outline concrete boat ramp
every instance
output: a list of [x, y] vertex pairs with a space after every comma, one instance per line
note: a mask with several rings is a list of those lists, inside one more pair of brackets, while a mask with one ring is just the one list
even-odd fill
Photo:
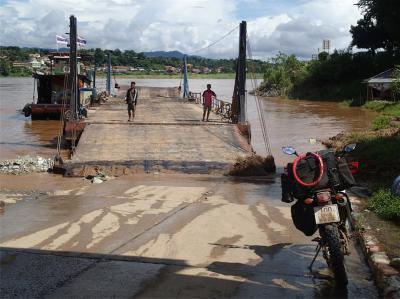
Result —
[[223, 173], [237, 158], [251, 154], [251, 147], [246, 137], [241, 134], [236, 125], [230, 123], [219, 115], [211, 113], [209, 122], [202, 122], [202, 109], [201, 105], [179, 98], [177, 92], [177, 88], [156, 88], [146, 87], [139, 90], [139, 98], [134, 121], [128, 122], [126, 105], [123, 99], [124, 91], [118, 98], [113, 98], [99, 107], [89, 110], [87, 124], [72, 158], [66, 165], [67, 175], [74, 176], [83, 176], [98, 171], [112, 175], [117, 175], [143, 172]]
[[[237, 180], [220, 174], [238, 157], [250, 154], [250, 149], [245, 138], [238, 133], [236, 126], [225, 122], [217, 115], [213, 115], [209, 123], [201, 122], [202, 111], [199, 105], [182, 101], [174, 96], [174, 90], [147, 89], [142, 93], [134, 123], [128, 123], [126, 107], [121, 98], [116, 98], [96, 109], [90, 111], [88, 123], [69, 166], [69, 171], [76, 176], [98, 171], [116, 174], [129, 174], [111, 178], [100, 184], [93, 184], [88, 180], [77, 177], [67, 178], [52, 174], [33, 175], [29, 177], [8, 177], [0, 181], [1, 188], [8, 190], [0, 195], [7, 204], [0, 218], [0, 298], [7, 298], [292, 298], [377, 298], [378, 294], [371, 280], [368, 268], [356, 249], [345, 259], [350, 282], [346, 291], [336, 291], [330, 273], [321, 257], [316, 261], [314, 273], [306, 269], [315, 254], [315, 244], [295, 229], [290, 216], [290, 205], [281, 202], [278, 174], [262, 180]], [[29, 196], [34, 188], [36, 196]]]

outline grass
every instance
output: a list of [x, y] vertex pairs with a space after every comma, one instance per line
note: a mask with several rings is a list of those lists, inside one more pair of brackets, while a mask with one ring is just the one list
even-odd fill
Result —
[[374, 189], [378, 189], [383, 186], [387, 187], [391, 185], [393, 181], [400, 173], [400, 128], [389, 127], [391, 128], [374, 131], [373, 130], [365, 131], [360, 131], [344, 134], [340, 134], [324, 142], [325, 145], [336, 150], [342, 149], [346, 144], [357, 143], [357, 147], [352, 154], [360, 164], [359, 172], [356, 176], [356, 181], [366, 181]]
[[354, 100], [352, 99], [350, 100], [343, 100], [338, 104], [341, 106], [345, 107], [349, 107], [353, 106], [354, 102]]
[[372, 210], [379, 216], [387, 220], [400, 220], [400, 196], [397, 196], [391, 193], [389, 189], [385, 188], [377, 190], [373, 195], [368, 201], [368, 207]]
[[394, 126], [400, 127], [400, 123], [392, 125], [393, 121], [397, 121], [400, 120], [400, 102], [375, 101], [369, 101], [362, 107], [381, 113], [372, 121], [372, 129], [375, 130], [385, 129]]
[[379, 115], [372, 121], [372, 125], [371, 126], [373, 130], [377, 130], [382, 129], [389, 128], [392, 120], [392, 116], [386, 115]]

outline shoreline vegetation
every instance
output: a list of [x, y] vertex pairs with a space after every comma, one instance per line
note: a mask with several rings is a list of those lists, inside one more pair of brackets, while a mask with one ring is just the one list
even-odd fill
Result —
[[[138, 73], [128, 73], [126, 74], [114, 74], [111, 76], [118, 78], [128, 78], [149, 79], [181, 79], [182, 75], [180, 74], [160, 74]], [[207, 74], [188, 74], [189, 79], [235, 79], [235, 73], [211, 73]], [[1, 78], [8, 77], [32, 77], [32, 72], [18, 72], [16, 73], [12, 73], [7, 76], [0, 76]], [[256, 79], [263, 79], [263, 74], [255, 73]], [[106, 74], [100, 73], [95, 75], [99, 78], [102, 78], [106, 77]]]
[[[115, 74], [115, 77], [120, 78], [129, 78], [150, 79], [180, 79], [182, 78], [182, 74], [150, 74], [131, 73], [127, 74]], [[201, 74], [197, 74], [189, 73], [188, 76], [189, 82], [191, 78], [192, 79], [235, 79], [235, 73], [217, 73]], [[263, 74], [259, 73], [256, 74], [256, 79], [263, 79]], [[107, 75], [105, 74], [99, 74], [98, 77], [104, 77]]]
[[[396, 72], [398, 81], [400, 83], [400, 56], [385, 52], [374, 53], [370, 52], [361, 52], [353, 53], [349, 50], [336, 50], [331, 54], [324, 52], [320, 53], [317, 60], [303, 61], [299, 60], [293, 55], [288, 55], [281, 53], [272, 58], [266, 68], [264, 75], [263, 81], [257, 91], [259, 95], [266, 96], [283, 97], [293, 99], [303, 99], [321, 101], [325, 101], [344, 102], [351, 106], [356, 105], [360, 106], [365, 102], [366, 94], [366, 86], [363, 81], [386, 70], [397, 67], [398, 71]], [[392, 99], [396, 100], [400, 100], [400, 87], [393, 89]]]
[[367, 206], [383, 219], [389, 220], [399, 224], [400, 216], [400, 197], [390, 193], [390, 189], [393, 182], [400, 173], [400, 102], [370, 101], [363, 106], [364, 109], [369, 109], [377, 112], [378, 114], [372, 122], [370, 127], [363, 131], [357, 132], [343, 132], [323, 142], [328, 148], [332, 148], [336, 150], [341, 149], [345, 144], [358, 143], [353, 155], [360, 163], [359, 171], [355, 180], [367, 185], [372, 189], [373, 195], [368, 199]]

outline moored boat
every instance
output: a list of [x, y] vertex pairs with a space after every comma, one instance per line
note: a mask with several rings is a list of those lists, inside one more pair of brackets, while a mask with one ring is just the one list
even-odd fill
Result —
[[[68, 62], [69, 58], [68, 53], [54, 53], [51, 57], [51, 62], [52, 68], [50, 74], [35, 73], [33, 74], [34, 82], [34, 89], [36, 89], [36, 100], [35, 96], [32, 103], [27, 103], [23, 109], [23, 114], [27, 117], [31, 116], [32, 120], [39, 119], [59, 119], [62, 114], [67, 119], [70, 113], [70, 108], [71, 94], [69, 85], [70, 79]], [[80, 74], [77, 75], [79, 89], [78, 96], [78, 107], [83, 110], [90, 104], [92, 96], [91, 80], [84, 65], [79, 61], [78, 66]], [[82, 60], [87, 59], [87, 57], [83, 57]], [[77, 58], [81, 60], [81, 56]]]

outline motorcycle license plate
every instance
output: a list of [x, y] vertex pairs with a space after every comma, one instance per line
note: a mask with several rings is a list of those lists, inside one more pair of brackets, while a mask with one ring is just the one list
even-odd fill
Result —
[[341, 221], [340, 220], [338, 206], [335, 204], [331, 205], [327, 205], [314, 207], [314, 212], [316, 224], [332, 223]]

